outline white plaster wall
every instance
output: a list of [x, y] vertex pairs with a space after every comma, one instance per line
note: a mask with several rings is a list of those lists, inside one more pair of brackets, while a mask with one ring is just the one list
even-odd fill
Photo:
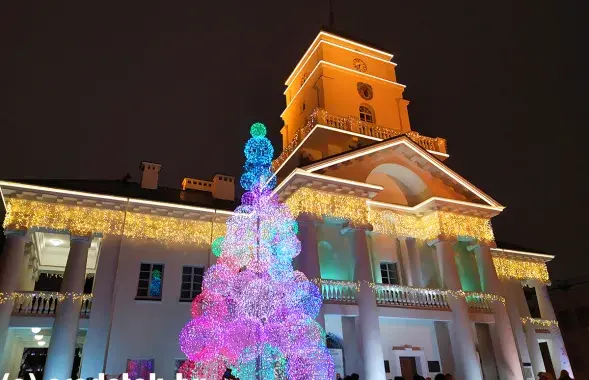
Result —
[[[178, 345], [178, 334], [191, 317], [190, 312], [191, 302], [179, 302], [182, 265], [202, 265], [207, 267], [209, 263], [209, 253], [207, 248], [198, 248], [190, 246], [173, 246], [125, 239], [122, 244], [116, 278], [113, 320], [107, 355], [106, 370], [107, 374], [118, 374], [125, 371], [127, 359], [153, 358], [155, 373], [167, 379], [174, 374], [175, 359], [185, 358]], [[164, 264], [162, 301], [135, 300], [140, 264], [143, 262]]]
[[[379, 318], [380, 325], [381, 341], [383, 349], [384, 359], [389, 361], [393, 369], [393, 354], [392, 350], [393, 346], [400, 346], [409, 345], [413, 347], [418, 347], [424, 352], [426, 361], [440, 361], [440, 358], [434, 325], [434, 321], [405, 319]], [[420, 374], [426, 377], [431, 374]], [[399, 376], [401, 374], [392, 374]]]

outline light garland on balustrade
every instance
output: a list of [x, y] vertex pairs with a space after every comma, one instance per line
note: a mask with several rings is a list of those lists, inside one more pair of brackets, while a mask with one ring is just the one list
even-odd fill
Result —
[[51, 203], [12, 198], [7, 200], [7, 214], [3, 224], [3, 228], [18, 229], [27, 229], [37, 227], [57, 231], [69, 232], [74, 235], [86, 235], [92, 233], [98, 233], [120, 235], [123, 229], [123, 222], [125, 223], [124, 232], [125, 237], [136, 239], [153, 239], [168, 243], [190, 244], [200, 246], [208, 246], [212, 240], [225, 234], [225, 223], [213, 223], [211, 232], [211, 222], [128, 212], [125, 218], [124, 211], [99, 209], [90, 207]]
[[466, 299], [477, 299], [477, 298], [485, 302], [489, 303], [496, 302], [500, 302], [505, 305], [506, 301], [504, 297], [494, 294], [490, 293], [474, 292], [463, 292]]
[[305, 212], [319, 218], [326, 217], [345, 219], [357, 225], [372, 224], [374, 232], [385, 234], [395, 234], [401, 236], [408, 236], [425, 240], [436, 238], [442, 234], [450, 237], [467, 236], [483, 241], [489, 242], [495, 240], [489, 219], [440, 211], [436, 211], [422, 217], [414, 215], [397, 213], [390, 210], [371, 209], [367, 206], [365, 199], [353, 196], [328, 193], [323, 191], [306, 188], [300, 188], [291, 195], [285, 202], [295, 217]]
[[55, 297], [60, 302], [68, 298], [73, 302], [80, 299], [84, 301], [92, 299], [95, 296], [92, 294], [80, 293], [68, 292], [64, 293], [52, 292], [12, 292], [10, 293], [0, 293], [0, 304], [13, 300], [31, 300], [34, 298], [47, 298], [45, 299]]
[[532, 324], [539, 327], [550, 328], [558, 328], [559, 326], [558, 321], [556, 320], [551, 320], [535, 318], [527, 317], [522, 317], [521, 320], [524, 325], [527, 324]]
[[354, 288], [357, 293], [360, 289], [361, 282], [360, 281], [356, 281], [334, 280], [316, 278], [309, 281], [313, 282], [320, 290], [322, 285], [340, 286]]
[[494, 256], [493, 261], [497, 274], [501, 278], [514, 279], [519, 281], [532, 279], [540, 281], [544, 283], [549, 283], [550, 281], [546, 264], [543, 262], [518, 260], [511, 258], [499, 256]]

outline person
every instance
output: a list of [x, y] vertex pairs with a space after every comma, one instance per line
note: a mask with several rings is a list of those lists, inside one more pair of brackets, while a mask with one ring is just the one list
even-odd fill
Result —
[[437, 374], [434, 378], [434, 380], [446, 380], [446, 378], [444, 374], [441, 373]]
[[560, 375], [559, 380], [572, 380], [572, 379], [569, 374], [567, 370], [562, 370], [560, 373]]
[[445, 375], [445, 379], [448, 380], [454, 380], [453, 375], [449, 373], [446, 373]]
[[336, 373], [336, 380], [342, 380], [341, 375], [340, 373]]
[[359, 375], [356, 373], [352, 373], [351, 376], [351, 380], [359, 380]]
[[401, 376], [395, 376], [393, 380], [403, 380], [405, 379]]
[[413, 380], [424, 380], [426, 379], [422, 376], [418, 374], [416, 374], [413, 376]]
[[226, 370], [223, 376], [223, 379], [237, 380], [237, 378], [233, 375], [232, 374], [232, 369], [228, 368], [226, 368]]
[[347, 375], [349, 376], [345, 376], [344, 379], [345, 380], [351, 380], [351, 376]]

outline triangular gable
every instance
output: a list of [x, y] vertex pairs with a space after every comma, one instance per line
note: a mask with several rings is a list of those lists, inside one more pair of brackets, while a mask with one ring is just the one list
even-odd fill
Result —
[[[435, 177], [457, 190], [467, 193], [474, 198], [494, 207], [503, 207], [499, 203], [441, 162], [428, 152], [406, 136], [400, 136], [361, 148], [334, 156], [328, 157], [301, 168], [309, 172], [324, 172], [330, 175], [334, 175], [335, 168], [339, 165], [353, 165], [352, 161], [389, 151], [394, 151], [401, 148], [410, 150], [412, 155], [417, 157], [411, 161], [422, 163], [421, 167], [429, 171]], [[363, 180], [358, 178], [348, 178], [346, 179]]]

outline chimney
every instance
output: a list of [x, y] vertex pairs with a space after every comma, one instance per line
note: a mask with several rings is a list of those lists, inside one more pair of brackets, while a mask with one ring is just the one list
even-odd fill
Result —
[[235, 199], [235, 177], [218, 174], [216, 174], [213, 179], [212, 193], [214, 198], [219, 199], [234, 201]]
[[139, 168], [142, 172], [141, 188], [148, 189], [152, 189], [154, 190], [158, 188], [158, 181], [159, 173], [162, 167], [162, 164], [153, 163], [145, 161], [142, 161]]

